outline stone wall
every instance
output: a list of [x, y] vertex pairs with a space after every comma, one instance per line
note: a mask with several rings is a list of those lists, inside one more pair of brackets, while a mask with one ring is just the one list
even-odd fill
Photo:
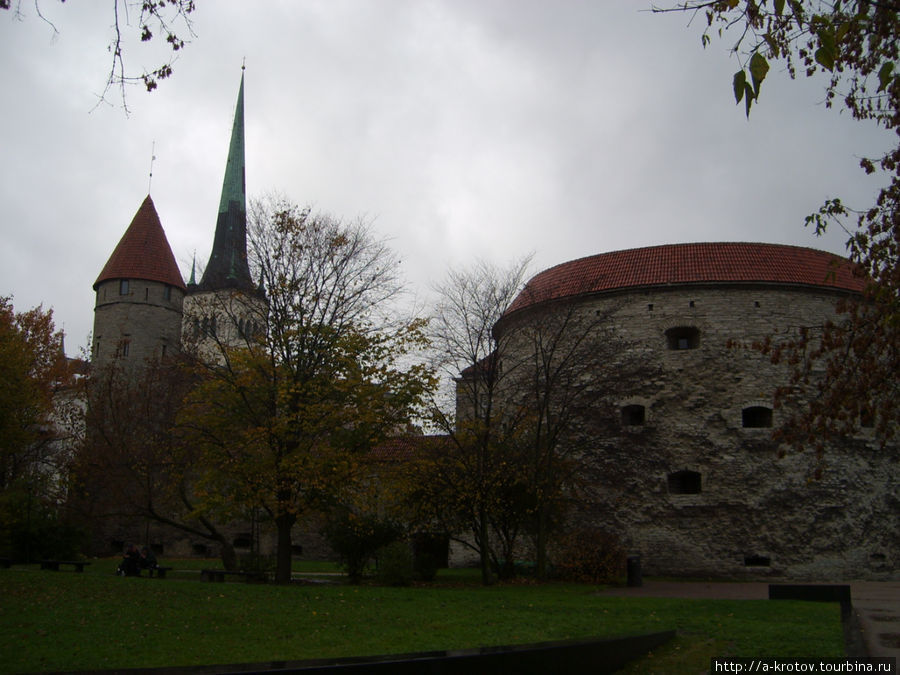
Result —
[[[134, 279], [128, 280], [112, 279], [102, 283], [97, 287], [92, 342], [92, 360], [96, 367], [101, 367], [117, 357], [122, 357], [125, 363], [141, 364], [149, 358], [158, 358], [176, 353], [181, 347], [181, 330], [184, 293], [181, 289], [164, 283]], [[127, 289], [120, 284], [127, 280]]]
[[[814, 477], [816, 457], [778, 446], [771, 435], [787, 416], [773, 406], [776, 387], [787, 383], [787, 370], [750, 347], [754, 340], [820, 324], [833, 315], [837, 295], [825, 289], [743, 284], [649, 288], [580, 298], [576, 307], [586, 320], [612, 312], [610, 323], [632, 351], [653, 366], [652, 375], [624, 389], [612, 388], [608, 393], [611, 405], [581, 416], [576, 433], [591, 446], [585, 453], [591, 500], [577, 517], [588, 524], [619, 533], [631, 554], [641, 554], [645, 574], [742, 578], [777, 577], [817, 580], [899, 578], [900, 511], [896, 446], [882, 450], [866, 431], [828, 447], [823, 456], [824, 472], [820, 480]], [[526, 309], [503, 326], [504, 331], [518, 331], [547, 312], [567, 311], [561, 305]], [[622, 407], [643, 405], [642, 415], [622, 415]]]

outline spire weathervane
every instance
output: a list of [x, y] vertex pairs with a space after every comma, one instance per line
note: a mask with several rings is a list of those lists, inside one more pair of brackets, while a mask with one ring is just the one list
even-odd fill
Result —
[[155, 140], [153, 140], [152, 145], [151, 156], [149, 177], [148, 184], [148, 195], [151, 191], [153, 172], [153, 164], [156, 158], [155, 153]]

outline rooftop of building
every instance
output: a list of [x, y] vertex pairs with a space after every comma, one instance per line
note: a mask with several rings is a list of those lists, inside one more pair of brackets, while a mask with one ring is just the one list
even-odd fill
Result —
[[151, 198], [148, 194], [93, 285], [94, 290], [104, 281], [115, 279], [136, 279], [160, 282], [186, 290], [185, 284]]
[[675, 244], [622, 250], [582, 258], [557, 265], [534, 276], [508, 308], [506, 315], [539, 303], [583, 295], [637, 288], [721, 283], [758, 284], [816, 287], [853, 292], [862, 292], [864, 280], [855, 274], [849, 261], [832, 253], [804, 247], [762, 243], [720, 242]]

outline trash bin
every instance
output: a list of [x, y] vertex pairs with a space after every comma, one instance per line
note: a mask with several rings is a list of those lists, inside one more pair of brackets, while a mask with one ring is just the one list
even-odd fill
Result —
[[627, 556], [627, 587], [638, 587], [642, 586], [642, 582], [641, 559], [639, 555]]

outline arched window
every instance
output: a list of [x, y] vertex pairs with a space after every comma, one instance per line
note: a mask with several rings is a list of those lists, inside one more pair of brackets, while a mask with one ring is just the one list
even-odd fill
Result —
[[643, 405], [635, 404], [623, 406], [621, 410], [621, 417], [623, 426], [643, 426], [645, 422], [645, 408]]
[[742, 409], [742, 426], [745, 428], [764, 428], [772, 426], [772, 409], [764, 406], [751, 406]]
[[701, 491], [701, 474], [697, 472], [688, 470], [682, 470], [668, 475], [667, 481], [668, 485], [668, 490], [670, 494], [699, 494]]
[[684, 350], [695, 349], [699, 347], [700, 339], [700, 334], [698, 328], [691, 326], [681, 326], [668, 329], [665, 334], [667, 342], [668, 349], [673, 350]]

